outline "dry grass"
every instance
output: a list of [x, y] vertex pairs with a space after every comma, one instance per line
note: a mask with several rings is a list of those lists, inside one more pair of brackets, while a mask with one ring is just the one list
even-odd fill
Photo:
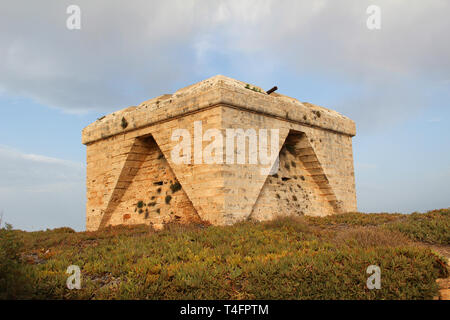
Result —
[[387, 230], [372, 226], [370, 227], [359, 227], [344, 229], [337, 233], [335, 240], [338, 244], [344, 244], [352, 246], [364, 248], [377, 247], [395, 247], [408, 246], [412, 244], [412, 241], [405, 235], [399, 232]]

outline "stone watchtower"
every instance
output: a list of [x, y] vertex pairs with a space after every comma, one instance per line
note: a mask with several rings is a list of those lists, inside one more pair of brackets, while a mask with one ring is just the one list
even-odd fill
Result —
[[[321, 216], [356, 210], [356, 199], [352, 147], [352, 138], [355, 134], [355, 125], [353, 121], [334, 111], [275, 93], [268, 94], [259, 88], [233, 79], [218, 75], [170, 94], [166, 94], [100, 118], [83, 130], [82, 141], [87, 147], [87, 201], [86, 224], [87, 230], [96, 230], [109, 225], [146, 223], [160, 229], [165, 223], [173, 221], [184, 223], [205, 221], [217, 225], [226, 225], [247, 219], [269, 220], [279, 216], [298, 215], [310, 215]], [[254, 162], [262, 149], [279, 160], [270, 163]], [[268, 146], [261, 145], [263, 129], [266, 129]], [[182, 153], [182, 160], [175, 158]], [[235, 136], [228, 136], [234, 131]]]

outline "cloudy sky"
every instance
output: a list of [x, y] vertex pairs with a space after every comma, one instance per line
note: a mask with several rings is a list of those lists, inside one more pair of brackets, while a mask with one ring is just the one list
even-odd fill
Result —
[[[85, 148], [81, 143], [81, 130], [100, 116], [219, 74], [238, 79], [268, 89], [277, 84], [281, 93], [336, 110], [355, 120], [357, 127], [354, 148], [358, 210], [366, 212], [411, 212], [450, 207], [450, 82], [450, 2], [446, 0], [345, 0], [285, 1], [281, 0], [173, 1], [39, 1], [0, 1], [0, 214], [17, 228], [33, 230], [66, 226], [82, 231], [85, 226]], [[74, 4], [81, 8], [81, 30], [70, 30], [66, 27], [67, 7]], [[365, 11], [370, 4], [381, 8], [381, 30], [368, 30], [366, 23], [369, 16]]]

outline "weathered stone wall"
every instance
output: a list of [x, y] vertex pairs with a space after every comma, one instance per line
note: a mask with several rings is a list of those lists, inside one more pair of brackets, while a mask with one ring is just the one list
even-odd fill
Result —
[[[84, 129], [83, 141], [87, 146], [87, 205], [86, 226], [88, 230], [95, 230], [109, 225], [147, 223], [159, 228], [169, 221], [191, 222], [204, 220], [214, 224], [229, 224], [249, 218], [260, 220], [268, 220], [277, 216], [297, 214], [324, 215], [356, 210], [356, 202], [351, 139], [355, 131], [354, 123], [336, 112], [277, 94], [269, 95], [248, 90], [243, 83], [221, 76], [217, 76], [180, 90], [173, 95], [165, 95], [145, 102], [137, 107], [131, 107], [107, 116]], [[178, 128], [187, 129], [194, 138], [194, 121], [201, 121], [203, 133], [208, 129], [219, 129], [226, 137], [226, 129], [233, 128], [252, 129], [279, 129], [280, 168], [277, 174], [269, 177], [260, 172], [262, 165], [242, 164], [177, 164], [172, 161], [171, 151], [178, 142], [171, 140], [172, 131]], [[203, 149], [211, 142], [202, 141]]]
[[182, 188], [181, 185], [173, 173], [167, 161], [152, 137], [142, 138], [140, 147], [136, 156], [136, 160], [140, 163], [135, 175], [129, 178], [131, 181], [120, 199], [109, 221], [110, 225], [127, 224], [141, 224], [143, 223], [152, 225], [156, 228], [160, 228], [165, 224], [172, 221], [185, 222], [199, 222], [201, 221], [192, 204]]
[[[224, 127], [257, 128], [278, 128], [280, 132], [280, 144], [283, 148], [280, 153], [280, 162], [278, 176], [264, 176], [258, 175], [258, 166], [243, 165], [239, 175], [235, 176], [230, 181], [237, 186], [241, 186], [241, 190], [234, 188], [238, 192], [245, 193], [252, 213], [256, 217], [276, 215], [279, 210], [283, 214], [291, 214], [297, 207], [302, 214], [317, 215], [324, 215], [352, 211], [356, 211], [356, 198], [353, 165], [351, 137], [337, 133], [303, 126], [297, 123], [280, 120], [273, 117], [262, 116], [256, 113], [224, 107], [223, 113]], [[302, 175], [306, 179], [296, 183], [303, 187], [295, 189], [291, 184]], [[246, 202], [239, 197], [234, 197], [231, 201], [235, 200], [238, 206]], [[265, 207], [273, 213], [262, 214], [262, 203], [266, 203]], [[294, 199], [294, 195], [300, 205], [293, 203], [288, 199]], [[273, 182], [280, 188], [279, 192], [274, 188]], [[252, 172], [249, 179], [245, 180], [248, 172]], [[255, 195], [258, 200], [254, 209]], [[291, 152], [287, 152], [286, 145], [290, 147]], [[277, 194], [284, 200], [279, 201]], [[276, 181], [285, 177], [284, 181]], [[247, 190], [242, 186], [249, 186]], [[287, 202], [291, 205], [286, 207]]]

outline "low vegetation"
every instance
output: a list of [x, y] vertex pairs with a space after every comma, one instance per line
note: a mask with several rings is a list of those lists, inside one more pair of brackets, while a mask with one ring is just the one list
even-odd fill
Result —
[[411, 239], [426, 242], [432, 244], [450, 245], [450, 210], [436, 210], [426, 213], [428, 214], [413, 213], [391, 224], [387, 225], [388, 228], [392, 230], [396, 230], [409, 236]]
[[[116, 227], [94, 232], [76, 232], [68, 228], [34, 232], [27, 232], [6, 228], [0, 229], [0, 298], [51, 299], [432, 299], [437, 293], [436, 279], [448, 276], [447, 261], [434, 250], [433, 246], [450, 246], [450, 209], [432, 211], [424, 214], [372, 214], [352, 213], [322, 218], [303, 217], [278, 219], [267, 223], [246, 222], [226, 227], [196, 225], [184, 226], [175, 224], [167, 226], [163, 231], [156, 232], [145, 226]], [[66, 288], [67, 267], [75, 264], [81, 268], [81, 290], [70, 290]], [[368, 275], [365, 271], [370, 264], [381, 267], [381, 289], [369, 290], [366, 285]]]

